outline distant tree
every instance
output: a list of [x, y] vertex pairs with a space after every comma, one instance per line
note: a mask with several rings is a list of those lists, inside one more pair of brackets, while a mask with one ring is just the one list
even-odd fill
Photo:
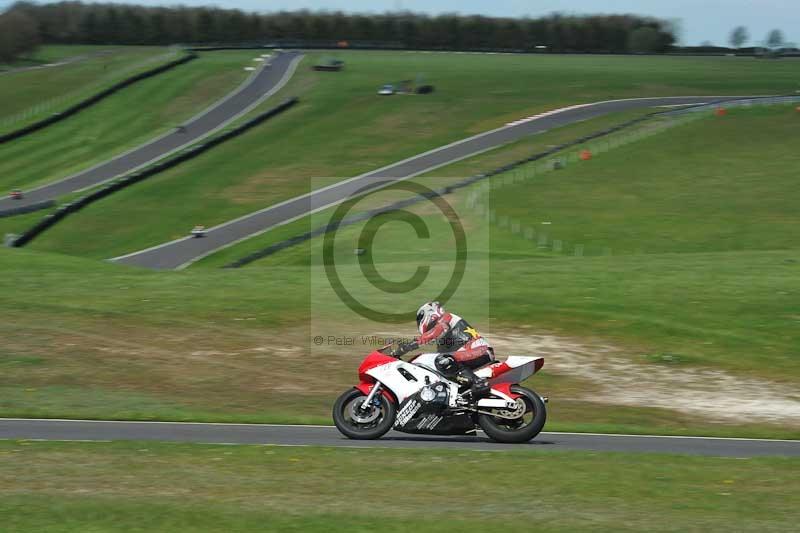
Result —
[[673, 18], [667, 20], [665, 24], [665, 29], [673, 36], [674, 40], [674, 44], [678, 45], [682, 45], [685, 41], [685, 32], [684, 27], [683, 20], [679, 18]]
[[199, 11], [197, 18], [196, 32], [195, 41], [200, 42], [213, 42], [215, 35], [215, 20], [212, 13], [209, 9], [205, 8]]
[[749, 35], [747, 29], [743, 26], [738, 26], [732, 30], [729, 38], [729, 42], [732, 47], [738, 49], [742, 47], [749, 39]]
[[765, 43], [768, 48], [772, 49], [776, 49], [781, 48], [784, 44], [784, 37], [782, 31], [779, 29], [774, 29], [769, 32]]
[[628, 42], [628, 47], [629, 51], [643, 53], [650, 53], [658, 51], [660, 43], [660, 38], [658, 30], [652, 27], [644, 26], [632, 31], [629, 35]]
[[40, 36], [37, 21], [22, 11], [11, 10], [0, 14], [0, 62], [10, 62], [36, 49], [40, 43]]

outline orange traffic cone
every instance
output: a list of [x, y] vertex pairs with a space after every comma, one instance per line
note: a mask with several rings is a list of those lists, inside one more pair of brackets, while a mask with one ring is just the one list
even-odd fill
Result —
[[727, 109], [722, 107], [715, 109], [715, 115], [718, 116], [723, 116], [727, 115]]
[[588, 161], [592, 158], [592, 154], [590, 150], [582, 150], [580, 153], [580, 159], [584, 161]]

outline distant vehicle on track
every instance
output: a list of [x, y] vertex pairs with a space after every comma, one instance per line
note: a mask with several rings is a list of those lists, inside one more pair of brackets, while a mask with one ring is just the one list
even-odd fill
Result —
[[20, 200], [24, 198], [24, 195], [22, 191], [18, 189], [14, 189], [9, 193], [9, 197], [14, 200]]
[[203, 225], [195, 225], [191, 231], [191, 235], [195, 238], [200, 238], [204, 237], [207, 233], [207, 228]]
[[395, 89], [393, 85], [391, 84], [386, 84], [381, 87], [377, 94], [380, 95], [392, 95], [395, 93]]
[[325, 58], [319, 63], [314, 65], [311, 69], [318, 71], [339, 71], [343, 69], [344, 65], [344, 61], [338, 59], [330, 58]]

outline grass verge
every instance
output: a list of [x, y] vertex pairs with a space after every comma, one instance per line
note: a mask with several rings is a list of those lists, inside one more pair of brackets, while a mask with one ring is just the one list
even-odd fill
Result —
[[[734, 522], [738, 531], [792, 531], [796, 522], [798, 499], [797, 459], [781, 458], [736, 459], [647, 454], [531, 452], [488, 453], [457, 451], [190, 445], [147, 443], [49, 443], [44, 442], [0, 442], [0, 502], [5, 531], [140, 530], [213, 531], [371, 531], [378, 527], [387, 531], [443, 531], [485, 531], [501, 522], [506, 529], [528, 529], [533, 522], [538, 530], [651, 531], [728, 531]], [[487, 496], [487, 480], [502, 480], [494, 496]], [[361, 511], [352, 509], [357, 494]], [[442, 483], [448, 483], [447, 496], [442, 495]]]

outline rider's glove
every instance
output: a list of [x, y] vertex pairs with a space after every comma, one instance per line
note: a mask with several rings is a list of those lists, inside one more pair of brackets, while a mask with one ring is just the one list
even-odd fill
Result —
[[405, 354], [418, 348], [419, 346], [417, 340], [409, 342], [400, 342], [397, 347], [390, 353], [394, 357], [400, 357]]

